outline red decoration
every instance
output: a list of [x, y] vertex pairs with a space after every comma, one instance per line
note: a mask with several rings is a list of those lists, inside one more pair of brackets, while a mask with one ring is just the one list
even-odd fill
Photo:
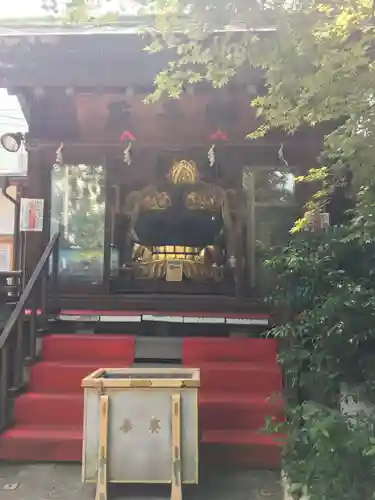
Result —
[[225, 142], [229, 140], [228, 137], [225, 132], [224, 133], [221, 129], [217, 129], [216, 131], [212, 133], [209, 137], [209, 139], [213, 141], [218, 140], [223, 141]]
[[132, 132], [128, 130], [124, 130], [121, 135], [120, 138], [120, 140], [121, 142], [127, 140], [131, 141], [135, 141], [136, 139]]

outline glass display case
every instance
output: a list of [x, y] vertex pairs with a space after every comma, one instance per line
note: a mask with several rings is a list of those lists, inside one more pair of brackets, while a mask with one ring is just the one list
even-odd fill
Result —
[[[105, 214], [106, 199], [105, 194], [105, 172], [103, 166], [97, 165], [55, 165], [52, 170], [51, 177], [51, 233], [60, 230], [59, 265], [60, 282], [84, 281], [93, 284], [101, 284], [103, 280], [104, 266]], [[114, 251], [114, 261], [116, 256]]]

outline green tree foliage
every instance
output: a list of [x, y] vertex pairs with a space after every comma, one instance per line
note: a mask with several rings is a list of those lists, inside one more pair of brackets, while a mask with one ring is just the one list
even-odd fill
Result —
[[100, 250], [104, 244], [105, 204], [104, 171], [102, 166], [81, 165], [74, 165], [54, 166], [51, 179], [53, 200], [51, 210], [52, 216], [60, 226], [64, 235], [66, 245], [84, 250]]
[[[374, 498], [375, 490], [374, 405], [375, 375], [375, 305], [374, 262], [375, 248], [375, 191], [373, 185], [358, 192], [358, 202], [347, 223], [321, 233], [296, 233], [287, 246], [269, 263], [280, 278], [271, 300], [277, 307], [288, 308], [291, 313], [288, 321], [270, 332], [284, 343], [280, 355], [287, 383], [287, 420], [278, 431], [285, 432], [288, 438], [284, 453], [284, 468], [296, 492], [307, 488], [311, 500], [328, 500]], [[353, 394], [346, 391], [346, 395], [368, 403], [353, 414], [341, 411], [345, 400], [342, 391], [343, 386], [354, 390]]]
[[[326, 137], [320, 168], [312, 169], [304, 180], [319, 182], [322, 187], [307, 206], [308, 210], [316, 210], [329, 204], [331, 209], [335, 197], [347, 180], [348, 168], [352, 174], [350, 181], [352, 191], [342, 198], [341, 212], [349, 207], [348, 196], [355, 205], [339, 225], [323, 233], [296, 232], [288, 246], [269, 263], [279, 276], [278, 286], [271, 300], [278, 308], [290, 310], [289, 320], [270, 333], [283, 341], [280, 356], [290, 391], [287, 395], [287, 422], [281, 427], [288, 437], [284, 455], [284, 467], [296, 496], [306, 489], [311, 500], [375, 498], [374, 410], [358, 410], [354, 417], [344, 412], [340, 401], [342, 386], [363, 387], [361, 397], [367, 399], [374, 389], [375, 302], [374, 277], [375, 270], [374, 109], [374, 15], [372, 2], [366, 0], [320, 1], [311, 0], [258, 2], [253, 0], [226, 2], [169, 0], [156, 0], [151, 4], [157, 19], [153, 42], [147, 48], [151, 51], [174, 49], [179, 56], [156, 77], [152, 101], [166, 95], [176, 99], [186, 86], [209, 81], [215, 87], [225, 86], [239, 71], [255, 69], [263, 72], [265, 91], [251, 102], [263, 117], [263, 125], [249, 137], [258, 137], [273, 129], [280, 129], [292, 134], [303, 126], [315, 127], [329, 122], [332, 131]], [[303, 221], [298, 221], [296, 230], [301, 229]]]

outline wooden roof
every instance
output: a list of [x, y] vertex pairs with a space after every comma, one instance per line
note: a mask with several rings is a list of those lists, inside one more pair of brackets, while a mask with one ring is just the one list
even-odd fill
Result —
[[[228, 165], [234, 161], [236, 150], [239, 164], [279, 162], [277, 154], [281, 141], [291, 145], [292, 151], [287, 155], [292, 163], [299, 163], [301, 154], [310, 165], [320, 146], [321, 135], [318, 131], [299, 134], [292, 138], [280, 133], [272, 134], [263, 140], [245, 141], [245, 135], [256, 127], [254, 112], [248, 106], [247, 87], [262, 85], [262, 72], [243, 67], [224, 91], [215, 91], [207, 84], [210, 96], [200, 94], [196, 96], [194, 108], [186, 95], [174, 106], [159, 104], [149, 109], [141, 106], [142, 99], [151, 91], [155, 77], [174, 56], [171, 52], [149, 54], [143, 50], [147, 42], [139, 34], [139, 17], [113, 24], [101, 25], [67, 26], [57, 22], [2, 22], [0, 29], [0, 85], [18, 95], [30, 126], [31, 135], [51, 145], [51, 162], [58, 142], [96, 144], [102, 154], [105, 145], [118, 151], [120, 157], [123, 153], [123, 143], [118, 139], [123, 129], [130, 129], [137, 137], [135, 156], [140, 148], [146, 148], [154, 157], [160, 148], [187, 152], [195, 148], [205, 155], [210, 135], [217, 128], [223, 128], [229, 137], [220, 154]], [[111, 104], [119, 108], [130, 86], [136, 97], [124, 99], [131, 105], [117, 123], [109, 121]], [[200, 111], [196, 109], [199, 101], [209, 99], [220, 116], [211, 119], [206, 107], [211, 103], [202, 102]], [[238, 109], [231, 123], [222, 123], [222, 116], [229, 120], [231, 115], [225, 107], [223, 101], [229, 102], [225, 106]], [[244, 32], [243, 26], [228, 27], [233, 34]], [[273, 29], [258, 30], [269, 37]], [[152, 27], [152, 23], [144, 22], [142, 26]], [[244, 99], [240, 107], [236, 101]], [[78, 153], [74, 148], [75, 162]], [[195, 116], [190, 116], [195, 108]]]
[[[139, 17], [130, 20], [98, 26], [92, 25], [64, 25], [60, 23], [37, 22], [33, 24], [27, 23], [2, 23], [0, 27], [0, 85], [5, 87], [44, 86], [107, 87], [131, 86], [150, 87], [156, 75], [173, 57], [173, 53], [166, 52], [155, 54], [148, 53], [143, 50], [147, 42], [141, 34]], [[250, 68], [237, 73], [236, 81], [243, 84], [249, 84], [249, 77], [259, 81], [260, 71], [254, 71], [249, 75]], [[227, 28], [226, 32], [240, 33], [245, 30], [240, 26]], [[151, 28], [151, 24], [143, 22], [142, 27]]]

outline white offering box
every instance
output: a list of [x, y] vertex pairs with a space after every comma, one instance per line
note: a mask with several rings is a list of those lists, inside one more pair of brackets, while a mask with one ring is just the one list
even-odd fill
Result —
[[168, 483], [172, 485], [171, 500], [182, 500], [181, 484], [196, 484], [198, 480], [198, 391], [200, 383], [200, 375], [198, 369], [172, 368], [141, 368], [107, 369], [103, 368], [94, 372], [83, 380], [84, 395], [83, 481], [97, 483], [96, 500], [107, 500], [107, 483]]

